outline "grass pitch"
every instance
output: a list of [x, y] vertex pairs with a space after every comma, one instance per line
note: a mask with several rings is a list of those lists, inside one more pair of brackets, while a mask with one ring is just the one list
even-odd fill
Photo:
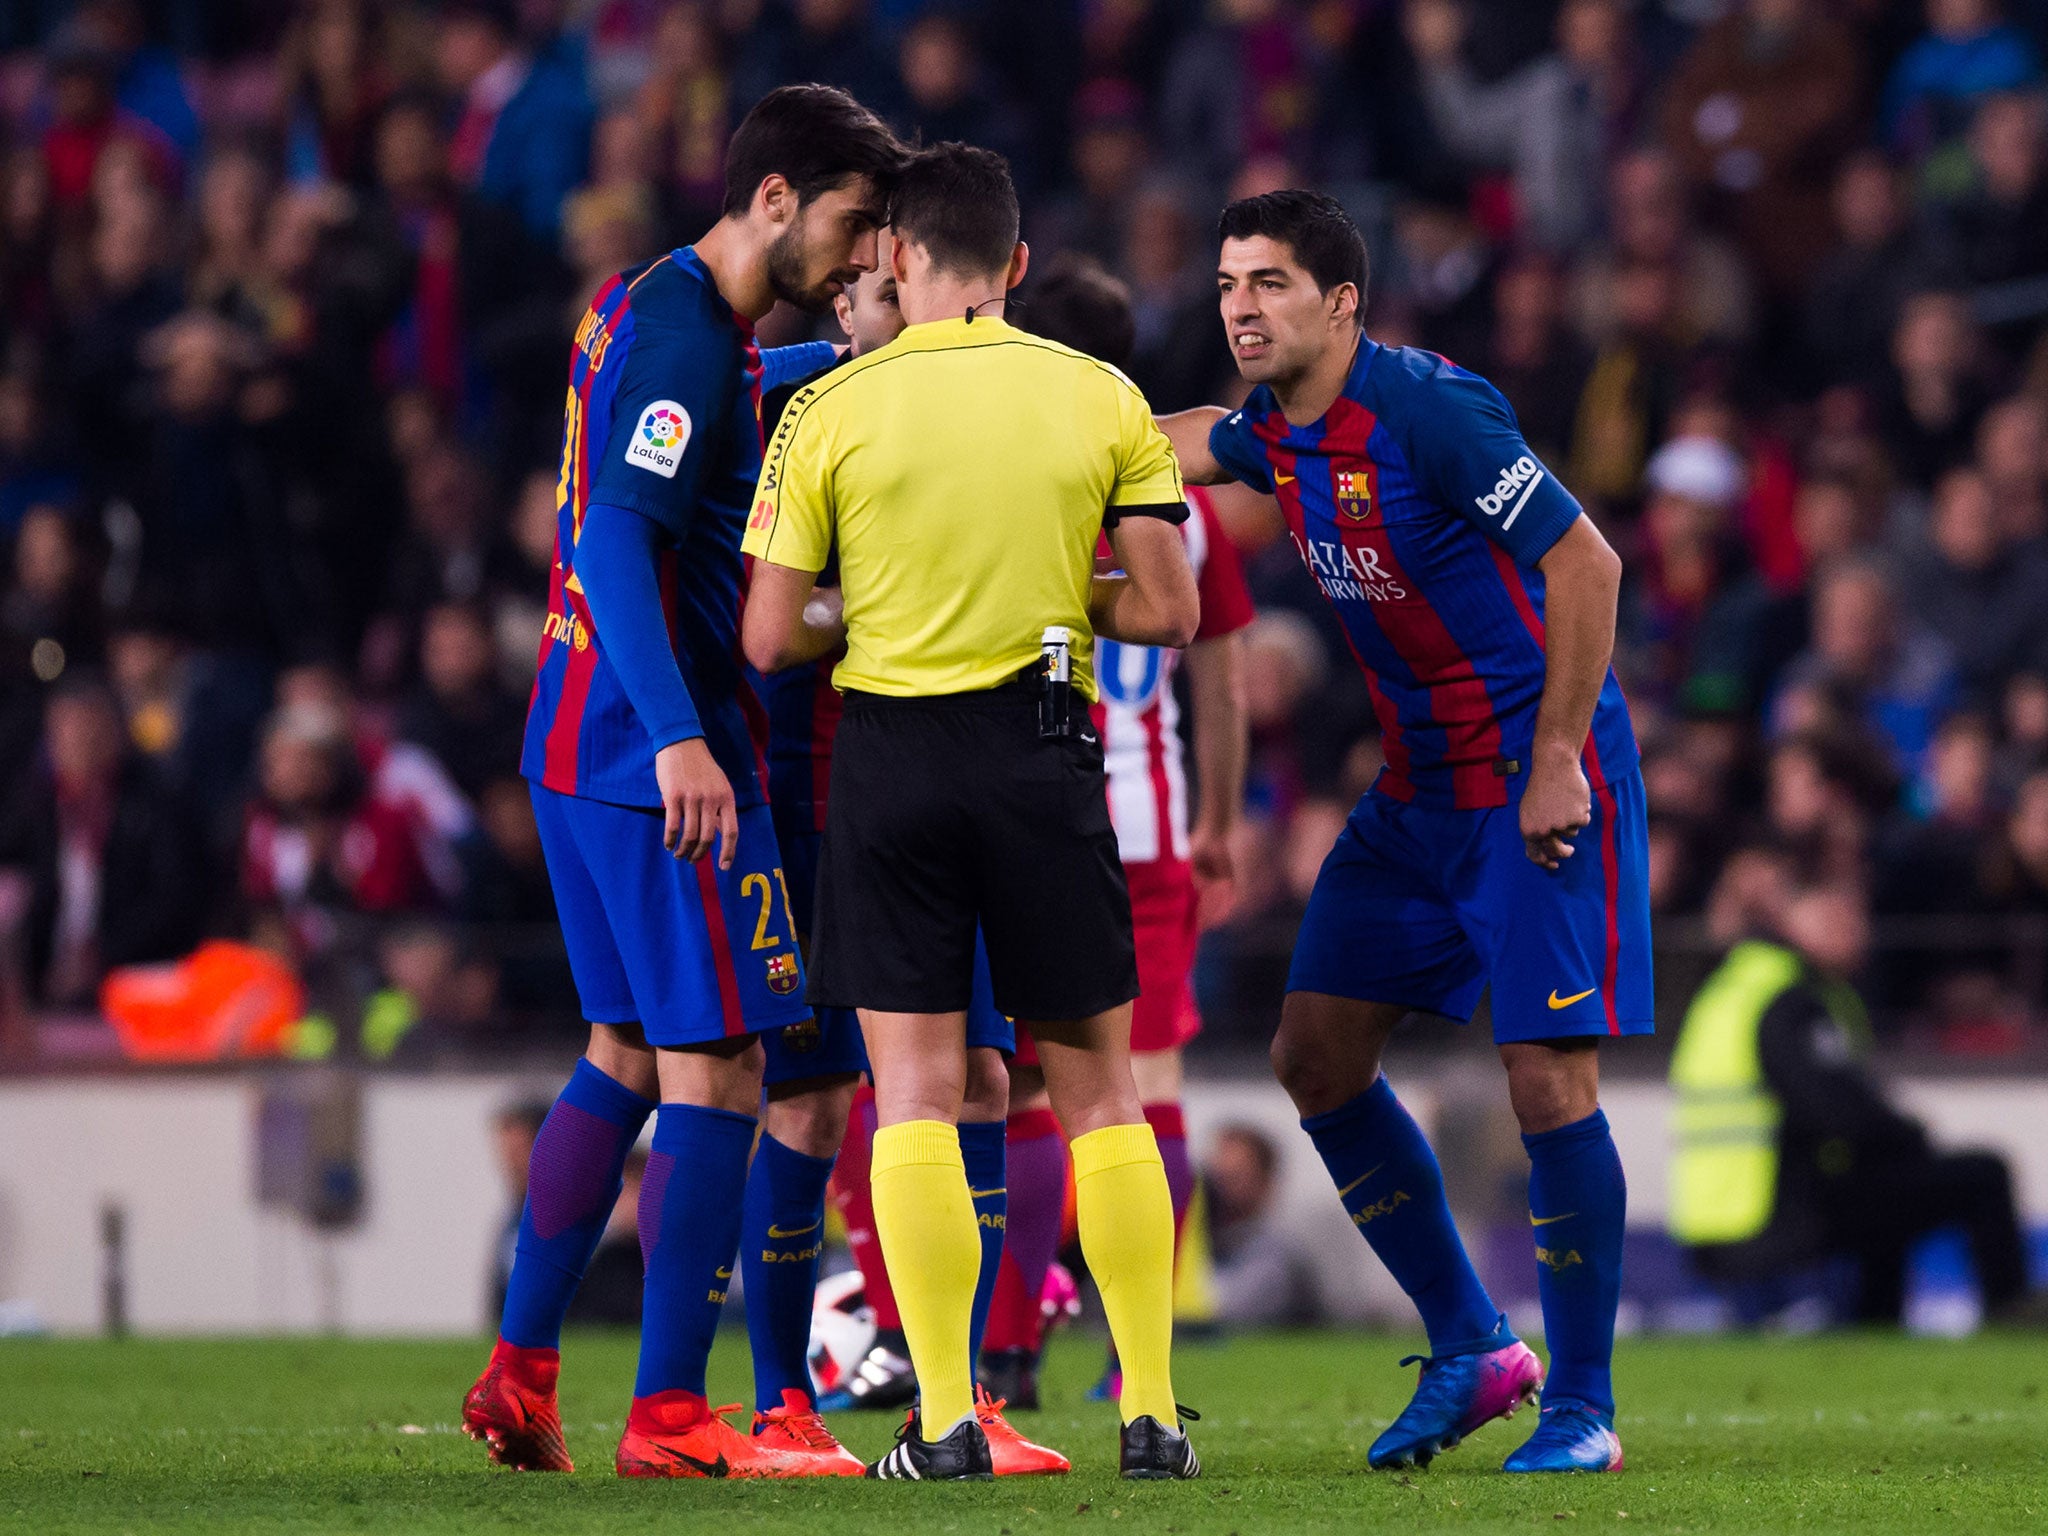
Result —
[[[1116, 1479], [1112, 1413], [1082, 1398], [1101, 1346], [1085, 1336], [1057, 1340], [1048, 1364], [1045, 1413], [1017, 1416], [1021, 1428], [1073, 1455], [1074, 1475], [963, 1488], [861, 1483], [625, 1483], [608, 1470], [632, 1376], [633, 1340], [608, 1334], [573, 1337], [565, 1347], [564, 1417], [579, 1473], [565, 1478], [497, 1472], [455, 1428], [460, 1396], [486, 1353], [480, 1342], [255, 1341], [0, 1342], [0, 1530], [35, 1533], [136, 1531], [611, 1532], [971, 1533], [998, 1536], [1356, 1532], [1384, 1527], [1497, 1531], [1596, 1526], [1630, 1531], [1919, 1533], [2048, 1530], [2048, 1339], [1999, 1334], [1959, 1343], [1874, 1337], [1624, 1342], [1617, 1370], [1628, 1471], [1600, 1477], [1509, 1478], [1496, 1470], [1531, 1421], [1490, 1426], [1426, 1473], [1367, 1473], [1364, 1449], [1404, 1401], [1414, 1373], [1393, 1368], [1409, 1341], [1376, 1336], [1298, 1333], [1183, 1345], [1176, 1370], [1179, 1393], [1207, 1413], [1197, 1430], [1205, 1475], [1198, 1483], [1127, 1485]], [[873, 1457], [890, 1443], [894, 1417], [861, 1413], [836, 1421], [854, 1450]], [[712, 1375], [735, 1398], [748, 1373], [743, 1341], [725, 1336]]]

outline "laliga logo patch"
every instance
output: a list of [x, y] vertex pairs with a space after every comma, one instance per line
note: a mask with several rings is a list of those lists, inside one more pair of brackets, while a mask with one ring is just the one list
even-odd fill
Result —
[[667, 478], [675, 477], [692, 430], [690, 417], [681, 404], [672, 400], [659, 400], [649, 405], [643, 413], [624, 454], [625, 460]]
[[766, 961], [766, 982], [771, 991], [780, 995], [787, 995], [795, 990], [799, 981], [799, 966], [797, 958], [793, 953], [784, 953], [768, 957]]

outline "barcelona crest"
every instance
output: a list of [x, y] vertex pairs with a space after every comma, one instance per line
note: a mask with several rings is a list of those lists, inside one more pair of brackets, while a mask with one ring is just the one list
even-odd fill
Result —
[[786, 1026], [780, 1033], [779, 1040], [783, 1051], [796, 1054], [806, 1054], [816, 1051], [822, 1042], [822, 1029], [812, 1016]]
[[799, 983], [799, 961], [792, 951], [769, 956], [766, 961], [766, 981], [770, 990], [779, 995], [785, 995], [794, 991]]
[[1349, 521], [1360, 523], [1366, 522], [1371, 513], [1371, 488], [1367, 471], [1338, 470], [1333, 475], [1336, 510], [1339, 516]]

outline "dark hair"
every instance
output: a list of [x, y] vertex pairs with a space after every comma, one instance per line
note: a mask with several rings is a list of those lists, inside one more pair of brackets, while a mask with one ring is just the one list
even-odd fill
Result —
[[1063, 253], [1050, 263], [1048, 272], [1033, 285], [1027, 302], [1018, 308], [1024, 328], [1121, 369], [1135, 345], [1136, 327], [1129, 288], [1094, 258], [1076, 253]]
[[950, 141], [913, 154], [898, 179], [890, 206], [890, 223], [897, 237], [922, 247], [941, 271], [974, 276], [1005, 271], [1020, 235], [1019, 204], [1006, 159], [993, 151]]
[[1370, 273], [1369, 253], [1361, 232], [1336, 198], [1300, 189], [1287, 189], [1241, 199], [1225, 207], [1219, 222], [1219, 240], [1264, 236], [1286, 244], [1325, 295], [1344, 282], [1355, 286], [1359, 295], [1356, 319], [1362, 325]]
[[906, 153], [887, 126], [846, 91], [825, 85], [803, 84], [779, 87], [759, 100], [733, 135], [727, 150], [723, 214], [744, 213], [765, 177], [780, 174], [804, 202], [857, 178], [869, 178], [884, 199]]

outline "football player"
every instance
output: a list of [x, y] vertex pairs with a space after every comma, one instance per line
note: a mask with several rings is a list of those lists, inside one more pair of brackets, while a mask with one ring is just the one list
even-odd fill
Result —
[[1195, 409], [1166, 420], [1189, 481], [1235, 480], [1277, 495], [1299, 553], [1342, 625], [1377, 710], [1386, 765], [1323, 864], [1298, 936], [1272, 1060], [1358, 1229], [1418, 1307], [1431, 1342], [1414, 1399], [1368, 1452], [1374, 1467], [1422, 1463], [1538, 1392], [1545, 1373], [1481, 1286], [1450, 1216], [1436, 1156], [1380, 1071], [1384, 1043], [1411, 1010], [1466, 1019], [1490, 986], [1492, 1028], [1531, 1165], [1529, 1204], [1550, 1371], [1537, 1430], [1505, 1463], [1509, 1472], [1619, 1469], [1610, 1371], [1625, 1213], [1624, 1173], [1598, 1099], [1600, 1042], [1653, 1029], [1645, 799], [1629, 712], [1610, 666], [1621, 562], [1575, 500], [1528, 447], [1505, 400], [1490, 384], [1431, 352], [1377, 344], [1363, 330], [1369, 259], [1363, 237], [1333, 198], [1291, 189], [1233, 202], [1221, 215], [1220, 314], [1241, 375], [1255, 386], [1241, 410]]

